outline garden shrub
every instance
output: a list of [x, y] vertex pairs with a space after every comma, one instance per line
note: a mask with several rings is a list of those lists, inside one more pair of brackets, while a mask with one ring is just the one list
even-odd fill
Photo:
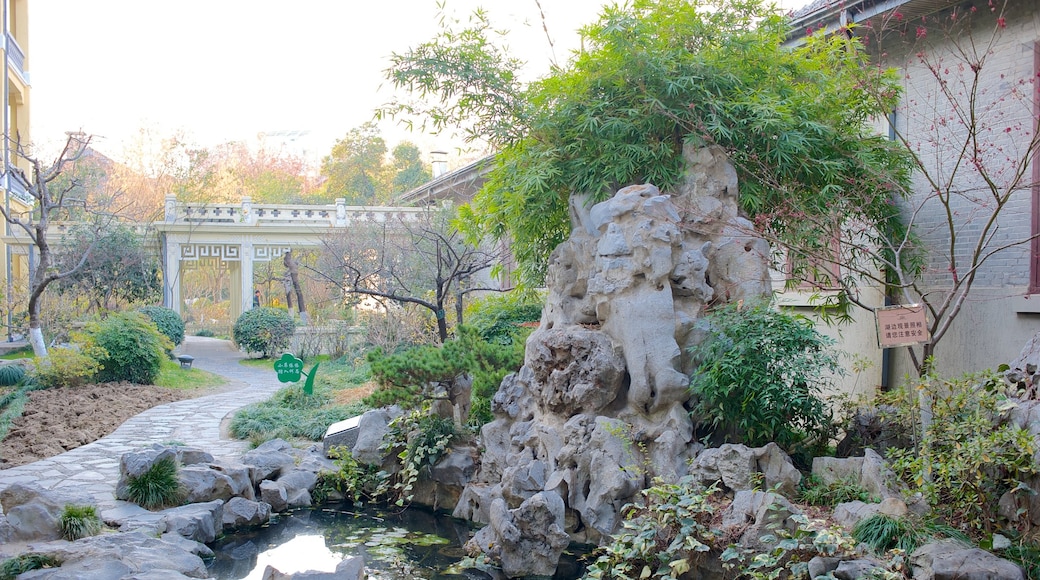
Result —
[[204, 328], [195, 332], [195, 336], [202, 337], [214, 337], [215, 333], [209, 329]]
[[259, 352], [266, 358], [270, 358], [288, 346], [295, 331], [295, 323], [291, 315], [286, 310], [267, 307], [262, 307], [249, 310], [240, 315], [233, 328], [233, 337], [236, 344], [247, 352]]
[[466, 325], [475, 329], [482, 338], [489, 343], [505, 345], [524, 340], [529, 332], [524, 330], [520, 325], [524, 323], [535, 323], [540, 320], [542, 312], [542, 297], [534, 292], [513, 292], [490, 295], [473, 302], [466, 309]]
[[468, 374], [472, 380], [470, 423], [477, 427], [491, 420], [490, 402], [505, 375], [519, 369], [523, 362], [523, 339], [507, 344], [497, 344], [486, 341], [471, 327], [463, 326], [458, 328], [458, 337], [440, 346], [428, 345], [413, 347], [392, 355], [385, 355], [379, 348], [368, 354], [373, 379], [379, 383], [381, 388], [365, 399], [373, 407], [396, 404], [408, 409], [416, 408], [437, 394], [438, 389], [448, 390], [461, 375]]
[[160, 306], [146, 306], [139, 308], [139, 311], [150, 319], [161, 333], [166, 336], [175, 347], [183, 342], [185, 331], [185, 326], [181, 317], [175, 310]]
[[105, 352], [98, 360], [101, 367], [97, 376], [98, 382], [128, 381], [137, 384], [153, 384], [160, 371], [167, 352], [173, 348], [169, 339], [158, 331], [154, 324], [142, 314], [137, 312], [125, 312], [112, 315], [99, 323], [88, 325], [87, 332], [93, 342]]
[[726, 440], [751, 446], [760, 446], [772, 441], [791, 453], [804, 449], [806, 443], [825, 443], [834, 431], [831, 413], [821, 395], [833, 382], [832, 376], [841, 373], [833, 340], [815, 331], [807, 318], [771, 309], [766, 303], [750, 307], [728, 306], [715, 310], [707, 316], [708, 338], [690, 350], [699, 365], [690, 378], [694, 402], [691, 415], [699, 426]]
[[450, 445], [458, 436], [452, 419], [430, 414], [428, 406], [424, 405], [392, 420], [388, 426], [388, 430], [381, 447], [384, 452], [396, 456], [400, 463], [400, 468], [392, 477], [392, 485], [387, 484], [387, 493], [397, 506], [402, 506], [412, 501], [414, 486], [418, 481], [420, 471], [425, 467], [433, 466], [448, 449]]
[[[998, 373], [989, 372], [955, 379], [942, 379], [932, 375], [918, 379], [890, 392], [878, 394], [877, 402], [882, 409], [888, 409], [887, 417], [902, 426], [914, 443], [912, 448], [887, 450], [892, 469], [901, 480], [921, 492], [935, 514], [957, 528], [968, 532], [977, 539], [992, 531], [998, 519], [998, 501], [1005, 492], [1020, 489], [1021, 482], [1034, 473], [1032, 457], [1036, 450], [1032, 436], [1024, 428], [1002, 422], [1002, 414], [1017, 403], [1006, 395], [1002, 377]], [[930, 418], [922, 432], [922, 411]]]
[[368, 501], [375, 501], [385, 498], [388, 492], [388, 482], [389, 474], [376, 465], [360, 463], [354, 458], [350, 449], [343, 446], [330, 448], [329, 455], [337, 466], [337, 471], [322, 471], [319, 475], [318, 482], [313, 493], [315, 503], [322, 504], [332, 492], [338, 492], [353, 504], [359, 506]]
[[67, 504], [64, 508], [59, 519], [59, 526], [63, 538], [69, 541], [74, 541], [82, 538], [99, 534], [102, 528], [102, 522], [94, 506]]
[[56, 347], [48, 350], [48, 356], [34, 359], [34, 368], [31, 373], [32, 379], [42, 386], [48, 388], [60, 388], [80, 386], [94, 381], [101, 367], [99, 361], [92, 355], [103, 356], [101, 352], [94, 348], [89, 349], [89, 353], [72, 348]]
[[177, 474], [178, 470], [176, 462], [171, 458], [164, 458], [155, 462], [147, 471], [136, 477], [129, 477], [127, 483], [127, 492], [129, 500], [149, 510], [177, 505], [182, 499], [182, 489]]

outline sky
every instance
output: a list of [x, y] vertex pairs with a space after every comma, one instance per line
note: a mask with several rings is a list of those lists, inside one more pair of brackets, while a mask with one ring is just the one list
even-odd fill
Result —
[[[115, 159], [122, 159], [142, 129], [160, 137], [182, 132], [194, 143], [207, 147], [230, 141], [255, 142], [262, 132], [268, 143], [291, 143], [288, 147], [318, 160], [351, 129], [371, 120], [375, 109], [394, 95], [382, 76], [390, 55], [432, 38], [438, 29], [437, 0], [297, 0], [293, 2], [259, 0], [35, 0], [30, 4], [29, 74], [32, 87], [31, 132], [41, 151], [58, 150], [68, 131], [80, 130], [95, 136], [94, 147]], [[554, 49], [550, 49], [535, 0], [484, 0], [493, 23], [509, 30], [510, 49], [527, 62], [532, 79], [547, 72], [554, 56], [561, 64], [580, 43], [576, 29], [594, 20], [604, 0], [540, 0]], [[426, 152], [458, 146], [433, 137], [412, 134], [389, 120], [379, 126], [391, 147], [404, 138], [417, 143]], [[476, 0], [447, 0], [445, 12], [464, 20], [481, 3]]]
[[[32, 136], [40, 152], [58, 151], [68, 131], [82, 131], [94, 136], [94, 148], [119, 161], [129, 158], [142, 131], [159, 138], [183, 134], [191, 144], [209, 147], [234, 140], [255, 145], [262, 133], [269, 148], [282, 146], [317, 163], [346, 132], [372, 119], [374, 110], [391, 99], [393, 91], [383, 77], [390, 55], [432, 38], [438, 29], [438, 0], [109, 0], [35, 0], [30, 3], [29, 60]], [[511, 53], [527, 62], [528, 81], [546, 74], [553, 60], [563, 65], [580, 44], [578, 28], [595, 20], [606, 0], [445, 0], [444, 13], [465, 20], [477, 6], [483, 6], [496, 26], [508, 29]], [[450, 151], [449, 164], [455, 167], [468, 157], [456, 154], [460, 142], [408, 132], [396, 122], [385, 121], [379, 127], [390, 148], [402, 140], [412, 140], [426, 153], [439, 149]]]

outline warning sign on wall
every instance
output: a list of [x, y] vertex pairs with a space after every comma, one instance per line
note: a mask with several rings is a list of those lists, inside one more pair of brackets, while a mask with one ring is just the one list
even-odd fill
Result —
[[923, 306], [918, 304], [913, 304], [879, 308], [875, 310], [875, 314], [878, 337], [879, 348], [890, 348], [920, 344], [930, 340], [925, 310]]

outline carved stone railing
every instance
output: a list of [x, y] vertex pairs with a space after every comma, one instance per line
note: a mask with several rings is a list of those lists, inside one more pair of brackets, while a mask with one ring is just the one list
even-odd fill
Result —
[[254, 204], [250, 197], [243, 197], [239, 204], [219, 203], [184, 203], [176, 201], [175, 196], [167, 195], [165, 202], [165, 223], [246, 225], [251, 226], [294, 226], [345, 227], [353, 223], [364, 222], [382, 223], [393, 220], [414, 221], [428, 209], [409, 207], [353, 206], [348, 206], [342, 198], [336, 200], [335, 204], [319, 205], [283, 204]]

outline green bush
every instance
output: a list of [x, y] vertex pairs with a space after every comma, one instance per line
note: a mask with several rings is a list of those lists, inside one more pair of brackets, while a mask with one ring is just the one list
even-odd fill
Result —
[[806, 442], [825, 443], [833, 431], [831, 413], [821, 396], [823, 389], [832, 383], [832, 376], [840, 373], [837, 355], [832, 349], [834, 341], [814, 330], [810, 320], [771, 309], [766, 303], [744, 308], [729, 306], [711, 312], [707, 317], [709, 338], [690, 350], [699, 365], [690, 378], [694, 402], [691, 414], [695, 422], [727, 440], [758, 447], [773, 440], [790, 453], [802, 449]]
[[60, 388], [80, 386], [94, 381], [101, 367], [100, 363], [95, 357], [103, 354], [96, 349], [91, 349], [87, 352], [71, 348], [56, 347], [48, 350], [48, 356], [34, 359], [34, 368], [31, 373], [32, 379], [42, 386], [49, 388]]
[[319, 473], [318, 481], [313, 495], [316, 503], [324, 503], [333, 491], [341, 494], [354, 505], [361, 505], [368, 501], [376, 501], [384, 498], [388, 492], [388, 473], [381, 470], [379, 466], [359, 463], [353, 456], [349, 448], [341, 446], [331, 448], [329, 454], [337, 467], [337, 471], [323, 471]]
[[471, 403], [469, 423], [478, 427], [491, 420], [490, 402], [507, 373], [518, 371], [523, 362], [523, 340], [502, 344], [492, 343], [482, 338], [473, 327], [461, 326], [458, 330], [458, 338], [440, 346], [426, 345], [410, 348], [389, 356], [377, 349], [368, 354], [373, 379], [379, 383], [380, 388], [365, 400], [372, 407], [395, 404], [408, 408], [416, 408], [435, 394], [433, 390], [437, 386], [447, 389], [462, 375], [468, 374], [472, 380]]
[[70, 541], [74, 541], [82, 538], [99, 534], [102, 528], [102, 523], [94, 506], [68, 504], [64, 508], [59, 520], [59, 525], [63, 538]]
[[204, 328], [195, 332], [195, 336], [202, 337], [214, 337], [215, 333], [209, 329]]
[[6, 365], [0, 366], [0, 386], [15, 386], [22, 382], [26, 375], [25, 369], [19, 364], [10, 364]]
[[[935, 376], [926, 376], [891, 392], [879, 394], [877, 401], [881, 408], [889, 410], [885, 417], [900, 425], [914, 439], [914, 447], [906, 449], [888, 449], [892, 470], [908, 485], [922, 493], [935, 514], [956, 527], [970, 532], [977, 539], [992, 531], [998, 520], [998, 501], [1005, 492], [1024, 489], [1019, 484], [1033, 474], [1032, 456], [1036, 450], [1033, 438], [1026, 429], [1001, 421], [1005, 412], [1017, 403], [1005, 394], [1003, 379], [999, 374], [990, 372], [956, 379], [941, 379]], [[922, 432], [922, 412], [929, 418]]]
[[159, 331], [169, 339], [174, 346], [179, 345], [183, 340], [185, 332], [185, 325], [180, 315], [172, 309], [160, 306], [146, 306], [139, 308], [139, 311], [150, 319], [155, 325]]
[[101, 366], [97, 377], [99, 382], [127, 381], [137, 384], [153, 384], [159, 373], [167, 351], [172, 349], [169, 339], [158, 331], [148, 318], [137, 312], [116, 313], [101, 322], [88, 325], [87, 332], [96, 345], [106, 353], [97, 360]]
[[164, 458], [156, 462], [146, 471], [139, 476], [128, 478], [127, 487], [128, 500], [150, 510], [176, 505], [182, 500], [182, 490], [177, 474], [178, 469], [175, 461], [171, 458]]
[[521, 343], [530, 332], [523, 330], [520, 324], [540, 321], [542, 311], [542, 297], [534, 292], [523, 292], [515, 291], [503, 294], [494, 294], [473, 302], [466, 308], [466, 325], [474, 328], [485, 341], [496, 344], [512, 344], [519, 339]]
[[266, 307], [252, 309], [241, 314], [234, 325], [233, 334], [234, 340], [240, 348], [247, 352], [261, 352], [265, 358], [271, 357], [288, 346], [295, 330], [295, 322], [289, 313], [281, 309]]

